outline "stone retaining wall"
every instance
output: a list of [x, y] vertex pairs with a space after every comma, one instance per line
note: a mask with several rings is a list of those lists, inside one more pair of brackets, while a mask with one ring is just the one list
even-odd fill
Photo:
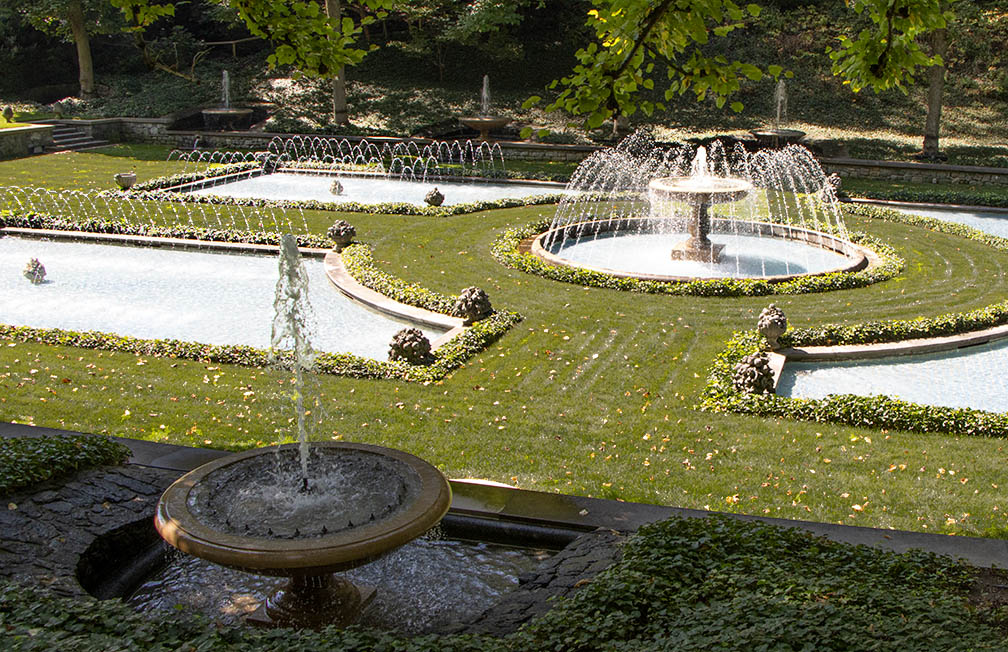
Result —
[[24, 157], [33, 154], [42, 152], [53, 143], [53, 125], [28, 125], [21, 127], [13, 127], [0, 129], [0, 159]]
[[820, 162], [827, 173], [837, 173], [844, 178], [875, 179], [887, 181], [944, 184], [978, 184], [1008, 187], [1008, 168], [997, 168], [921, 163], [876, 161], [853, 159], [835, 159], [823, 158]]

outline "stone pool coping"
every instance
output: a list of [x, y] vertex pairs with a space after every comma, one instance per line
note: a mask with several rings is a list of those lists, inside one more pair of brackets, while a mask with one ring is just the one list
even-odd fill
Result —
[[342, 256], [334, 250], [327, 250], [324, 256], [325, 272], [331, 283], [343, 294], [352, 300], [384, 314], [429, 326], [447, 330], [444, 334], [430, 342], [433, 351], [454, 338], [464, 330], [463, 319], [400, 303], [360, 283], [348, 273], [342, 260]]
[[873, 359], [892, 356], [918, 354], [954, 350], [984, 344], [1002, 339], [1008, 338], [1008, 323], [996, 327], [953, 335], [933, 338], [922, 338], [875, 344], [828, 346], [790, 347], [771, 352], [771, 367], [775, 372], [775, 380], [779, 378], [779, 370], [786, 362], [832, 360]]
[[[469, 479], [454, 479], [450, 481], [453, 493], [450, 513], [491, 521], [509, 522], [549, 528], [563, 528], [578, 532], [589, 532], [601, 529], [628, 532], [646, 524], [673, 516], [688, 517], [705, 517], [716, 512], [525, 490]], [[962, 559], [975, 567], [1008, 569], [1008, 539], [998, 539], [916, 532], [735, 514], [726, 514], [733, 518], [804, 530], [831, 540], [900, 552], [918, 549]], [[132, 450], [129, 466], [142, 466], [177, 476], [207, 462], [229, 454], [225, 451], [202, 449], [123, 438], [115, 438]], [[57, 429], [0, 422], [0, 437], [13, 437], [78, 434]]]

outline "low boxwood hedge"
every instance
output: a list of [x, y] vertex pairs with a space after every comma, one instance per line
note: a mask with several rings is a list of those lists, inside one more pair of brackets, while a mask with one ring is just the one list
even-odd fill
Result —
[[1008, 239], [988, 233], [964, 224], [934, 218], [895, 210], [887, 207], [862, 204], [848, 204], [843, 208], [850, 214], [860, 215], [884, 221], [905, 224], [923, 228], [933, 231], [965, 238], [979, 242], [998, 250], [1008, 251]]
[[[149, 237], [174, 238], [207, 242], [220, 242], [273, 245], [278, 246], [283, 234], [275, 231], [249, 231], [237, 229], [213, 228], [180, 224], [162, 226], [145, 223], [133, 223], [125, 220], [94, 217], [75, 219], [61, 217], [30, 211], [0, 211], [0, 228], [7, 227], [97, 233]], [[333, 242], [328, 237], [312, 234], [296, 234], [299, 246], [310, 248], [330, 248]]]
[[865, 234], [848, 233], [848, 239], [856, 244], [871, 249], [881, 260], [875, 267], [854, 272], [837, 272], [813, 276], [806, 276], [774, 284], [764, 279], [701, 279], [685, 281], [659, 281], [620, 277], [593, 270], [552, 265], [528, 253], [519, 252], [519, 245], [525, 239], [550, 229], [551, 219], [544, 219], [524, 226], [507, 230], [493, 244], [491, 250], [494, 257], [504, 266], [553, 280], [585, 286], [653, 294], [683, 295], [716, 297], [743, 296], [762, 296], [774, 294], [804, 294], [862, 287], [893, 278], [903, 269], [904, 261], [896, 255], [895, 250], [881, 241]]
[[[261, 367], [275, 363], [278, 357], [266, 350], [240, 345], [212, 345], [168, 339], [146, 339], [92, 331], [81, 332], [54, 328], [35, 328], [0, 324], [0, 339], [38, 342], [48, 344], [118, 351], [134, 354]], [[398, 378], [424, 382], [438, 380], [463, 364], [467, 359], [488, 347], [522, 319], [517, 313], [500, 310], [469, 327], [437, 350], [432, 365], [416, 366], [400, 362], [380, 361], [344, 353], [324, 353], [316, 358], [313, 369], [320, 373], [363, 378]], [[248, 242], [259, 244], [278, 244], [280, 233], [206, 229], [182, 226], [163, 227], [130, 224], [124, 221], [96, 219], [77, 221], [34, 213], [1, 212], [0, 226], [181, 238], [207, 241]], [[343, 250], [348, 272], [362, 284], [399, 302], [443, 313], [450, 313], [456, 297], [444, 296], [393, 276], [376, 268], [369, 248], [357, 243]], [[301, 246], [327, 247], [333, 243], [327, 238], [311, 234], [297, 236]]]
[[932, 190], [898, 188], [886, 189], [873, 189], [867, 192], [851, 191], [855, 196], [887, 201], [922, 203], [950, 204], [1008, 208], [1008, 196], [995, 192], [964, 190], [944, 186], [940, 186]]
[[[980, 410], [916, 404], [886, 396], [831, 395], [821, 399], [793, 398], [767, 394], [748, 394], [737, 391], [732, 383], [732, 368], [745, 356], [765, 348], [765, 340], [754, 330], [734, 334], [724, 349], [716, 356], [698, 406], [702, 410], [716, 412], [732, 412], [761, 416], [836, 423], [859, 427], [995, 437], [1008, 437], [1008, 413], [994, 413]], [[845, 326], [829, 325], [817, 328], [795, 330], [782, 336], [781, 343], [792, 346], [802, 346], [888, 342], [909, 338], [943, 336], [1008, 323], [1008, 301], [969, 313], [944, 315], [931, 319], [904, 320]]]
[[18, 490], [83, 469], [97, 466], [121, 464], [129, 457], [130, 451], [127, 447], [107, 437], [96, 435], [63, 435], [56, 436], [0, 438], [0, 495], [6, 495]]
[[174, 175], [157, 177], [146, 181], [134, 184], [127, 192], [138, 192], [159, 190], [184, 184], [192, 183], [218, 177], [261, 169], [264, 164], [260, 161], [245, 161], [209, 167], [204, 171], [182, 173]]
[[283, 649], [287, 652], [338, 650], [345, 652], [540, 652], [565, 650], [573, 652], [811, 650], [1005, 650], [1005, 614], [988, 605], [970, 605], [969, 591], [977, 585], [977, 571], [951, 559], [917, 551], [901, 554], [827, 541], [804, 532], [719, 516], [690, 519], [675, 518], [643, 527], [623, 546], [621, 558], [567, 599], [556, 600], [549, 611], [518, 631], [500, 638], [482, 635], [427, 635], [415, 637], [354, 627], [313, 632], [213, 626], [198, 618], [179, 614], [138, 614], [120, 601], [59, 597], [45, 590], [0, 581], [0, 625], [6, 649], [22, 651], [60, 650], [66, 652], [102, 649], [248, 651]]

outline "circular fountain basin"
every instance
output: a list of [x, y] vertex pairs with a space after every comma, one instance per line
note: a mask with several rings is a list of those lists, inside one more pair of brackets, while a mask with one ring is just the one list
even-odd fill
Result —
[[694, 176], [661, 177], [651, 180], [648, 185], [649, 194], [653, 199], [672, 201], [679, 201], [691, 204], [714, 204], [735, 201], [744, 197], [752, 190], [752, 183], [742, 179], [698, 175]]
[[179, 550], [227, 567], [273, 576], [315, 576], [350, 569], [376, 559], [419, 536], [438, 523], [450, 506], [451, 490], [445, 477], [429, 463], [407, 453], [373, 445], [338, 442], [311, 443], [309, 464], [310, 492], [300, 492], [301, 472], [297, 444], [243, 452], [210, 462], [181, 477], [164, 492], [156, 511], [155, 526], [162, 538]]
[[712, 217], [709, 238], [714, 244], [725, 245], [719, 261], [687, 260], [670, 260], [669, 251], [685, 236], [685, 228], [676, 228], [674, 219], [624, 218], [582, 222], [555, 228], [536, 236], [529, 244], [529, 252], [549, 264], [595, 271], [619, 277], [672, 282], [679, 281], [732, 278], [755, 278], [777, 283], [801, 276], [854, 271], [868, 267], [870, 252], [847, 241], [825, 233], [786, 225]]

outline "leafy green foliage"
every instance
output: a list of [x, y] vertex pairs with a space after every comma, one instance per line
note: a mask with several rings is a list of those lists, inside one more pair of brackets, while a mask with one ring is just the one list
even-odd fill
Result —
[[[576, 52], [578, 62], [570, 75], [554, 82], [552, 87], [561, 86], [563, 90], [547, 110], [562, 109], [576, 115], [585, 115], [587, 128], [596, 128], [613, 115], [633, 116], [640, 109], [646, 115], [665, 108], [664, 103], [638, 98], [640, 90], [654, 90], [656, 83], [656, 61], [665, 64], [668, 80], [664, 96], [667, 101], [689, 91], [701, 102], [710, 94], [719, 108], [724, 106], [728, 97], [739, 90], [744, 79], [758, 81], [766, 74], [776, 77], [782, 73], [781, 66], [769, 66], [766, 71], [751, 63], [729, 60], [721, 54], [711, 55], [703, 48], [713, 36], [720, 39], [744, 26], [746, 20], [759, 15], [759, 6], [751, 4], [744, 8], [729, 0], [690, 0], [686, 2], [635, 0], [595, 0], [588, 16], [588, 24], [595, 32], [597, 41]], [[735, 102], [731, 106], [736, 112], [742, 109], [741, 103]]]
[[58, 649], [69, 651], [98, 649], [291, 651], [476, 652], [710, 650], [740, 651], [763, 650], [961, 649], [984, 650], [1004, 649], [1005, 635], [996, 628], [997, 614], [989, 607], [970, 608], [965, 599], [975, 582], [976, 571], [951, 559], [917, 551], [900, 554], [827, 541], [804, 532], [718, 516], [703, 518], [675, 518], [643, 527], [623, 546], [622, 558], [573, 595], [519, 631], [502, 638], [467, 635], [428, 635], [408, 639], [398, 634], [357, 628], [302, 631], [212, 627], [198, 619], [183, 616], [150, 618], [117, 601], [97, 601], [88, 597], [62, 598], [44, 590], [0, 583], [0, 622], [9, 649], [21, 651]]
[[954, 561], [921, 551], [901, 554], [831, 542], [802, 531], [714, 516], [703, 519], [675, 518], [641, 528], [624, 546], [622, 558], [572, 597], [562, 601], [520, 633], [521, 649], [558, 650], [705, 650], [1000, 649], [1004, 644], [1003, 634], [990, 624], [991, 611], [972, 611], [963, 603], [976, 572]]
[[0, 438], [0, 495], [6, 495], [21, 489], [86, 468], [105, 465], [122, 464], [131, 454], [127, 447], [107, 437], [95, 435], [22, 437]]
[[252, 34], [266, 39], [273, 43], [275, 50], [267, 59], [271, 66], [292, 66], [298, 73], [312, 77], [328, 78], [339, 74], [343, 66], [358, 64], [369, 51], [355, 44], [365, 25], [372, 23], [378, 17], [384, 17], [384, 13], [393, 3], [389, 0], [364, 0], [358, 5], [377, 13], [364, 15], [357, 21], [347, 15], [333, 21], [325, 12], [324, 5], [300, 0], [294, 2], [247, 0], [230, 0]]
[[[59, 217], [33, 212], [22, 212], [0, 211], [0, 227], [12, 227], [102, 233], [139, 236], [144, 237], [164, 237], [203, 241], [233, 242], [278, 245], [283, 234], [275, 231], [248, 231], [230, 228], [212, 228], [181, 224], [162, 226], [149, 223], [132, 223], [125, 220], [94, 217], [82, 219]], [[328, 248], [331, 244], [331, 240], [325, 236], [314, 234], [297, 234], [298, 246], [314, 248]]]
[[504, 232], [492, 245], [492, 254], [502, 265], [554, 280], [584, 286], [654, 294], [715, 297], [764, 296], [774, 294], [804, 294], [862, 287], [893, 278], [903, 269], [903, 262], [891, 247], [865, 234], [848, 233], [851, 242], [873, 249], [881, 261], [877, 266], [855, 272], [839, 272], [803, 277], [777, 283], [772, 283], [762, 279], [701, 279], [685, 281], [658, 281], [619, 277], [593, 270], [552, 265], [531, 254], [519, 251], [519, 245], [525, 239], [543, 232], [550, 227], [551, 220], [546, 219]]
[[906, 85], [913, 82], [915, 70], [942, 63], [941, 58], [928, 55], [920, 46], [921, 37], [931, 31], [944, 28], [953, 17], [950, 6], [954, 0], [855, 0], [849, 4], [857, 14], [866, 13], [870, 19], [871, 27], [861, 30], [855, 38], [839, 36], [839, 49], [830, 51], [834, 74], [841, 76], [855, 93], [866, 87], [879, 91], [897, 88], [906, 92]]

